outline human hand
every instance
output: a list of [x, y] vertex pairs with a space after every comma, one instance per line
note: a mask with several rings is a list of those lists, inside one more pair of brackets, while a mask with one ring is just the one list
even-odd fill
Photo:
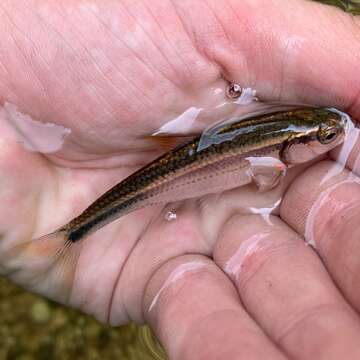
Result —
[[[334, 9], [305, 1], [236, 0], [195, 2], [190, 0], [166, 2], [78, 2], [20, 1], [3, 3], [0, 8], [0, 31], [2, 38], [0, 53], [0, 99], [17, 105], [21, 111], [39, 119], [71, 128], [72, 132], [62, 150], [50, 156], [26, 151], [8, 135], [11, 131], [2, 112], [0, 166], [0, 256], [2, 272], [25, 287], [64, 302], [115, 325], [132, 320], [150, 323], [172, 359], [254, 359], [315, 358], [320, 359], [359, 358], [357, 340], [360, 330], [357, 282], [359, 265], [356, 222], [360, 211], [358, 178], [345, 169], [323, 184], [324, 174], [336, 164], [334, 160], [322, 161], [301, 172], [297, 169], [287, 183], [266, 194], [255, 194], [247, 187], [216, 197], [216, 205], [200, 209], [196, 200], [179, 203], [177, 221], [153, 220], [154, 208], [149, 208], [133, 213], [100, 230], [82, 243], [78, 259], [65, 265], [33, 259], [37, 245], [32, 239], [52, 231], [80, 212], [98, 196], [158, 153], [144, 138], [168, 120], [198, 102], [207, 107], [214, 99], [208, 88], [226, 86], [224, 79], [257, 89], [260, 100], [300, 102], [336, 106], [359, 118], [359, 82], [355, 75], [360, 53], [358, 21]], [[325, 189], [329, 188], [310, 224], [319, 257], [303, 240], [308, 213]], [[284, 201], [270, 218], [272, 226], [258, 215], [244, 214], [243, 207], [266, 207], [281, 197]], [[348, 162], [348, 168], [357, 173], [356, 146]], [[46, 250], [42, 249], [41, 256], [46, 260]]]

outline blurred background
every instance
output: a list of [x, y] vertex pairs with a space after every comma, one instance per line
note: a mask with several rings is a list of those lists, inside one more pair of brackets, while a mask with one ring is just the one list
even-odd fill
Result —
[[337, 6], [341, 8], [345, 11], [355, 14], [360, 14], [360, 0], [316, 0], [314, 1], [320, 2], [331, 5]]
[[94, 319], [75, 310], [66, 308], [36, 295], [26, 292], [0, 277], [0, 360], [64, 360], [75, 359], [94, 360], [98, 359], [139, 360], [166, 359], [166, 357], [147, 327], [141, 327], [131, 324], [123, 327], [113, 328], [99, 323]]
[[[139, 360], [166, 359], [165, 354], [147, 327], [140, 327], [133, 324], [117, 328], [113, 328], [100, 324], [95, 320], [72, 309], [68, 309], [42, 298], [24, 291], [0, 277], [0, 360], [51, 360], [80, 359], [89, 360], [104, 359]], [[316, 1], [334, 5], [354, 14], [360, 14], [360, 0], [314, 0]]]

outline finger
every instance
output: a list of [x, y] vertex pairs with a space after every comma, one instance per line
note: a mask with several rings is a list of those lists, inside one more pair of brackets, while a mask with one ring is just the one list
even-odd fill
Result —
[[[35, 241], [33, 239], [54, 231], [82, 211], [97, 197], [128, 174], [129, 170], [120, 168], [108, 169], [63, 169], [52, 166], [41, 154], [25, 150], [19, 142], [13, 129], [6, 120], [6, 114], [0, 109], [0, 234], [0, 272], [22, 286], [62, 302], [70, 301], [71, 305], [81, 307], [84, 311], [94, 314], [102, 320], [106, 322], [106, 311], [112, 288], [117, 279], [117, 273], [121, 268], [130, 250], [146, 223], [146, 209], [140, 213], [145, 221], [139, 221], [135, 213], [128, 216], [125, 222], [119, 221], [102, 230], [87, 241], [85, 247], [77, 246], [66, 247], [62, 241]], [[99, 281], [103, 284], [101, 293], [92, 285]], [[98, 262], [102, 262], [102, 266], [97, 266]]]
[[237, 293], [230, 281], [211, 261], [204, 257], [196, 255], [190, 255], [177, 258], [168, 262], [155, 273], [148, 286], [144, 300], [144, 309], [147, 318], [167, 352], [170, 358], [174, 360], [201, 359], [209, 360], [214, 359], [285, 359], [278, 349], [274, 346], [241, 306]]
[[[173, 203], [158, 211], [154, 208], [150, 209], [152, 216], [152, 221], [140, 235], [123, 268], [112, 297], [109, 320], [113, 324], [119, 324], [119, 314], [123, 313], [124, 305], [130, 318], [137, 322], [144, 322], [141, 301], [146, 285], [154, 272], [165, 263], [171, 259], [189, 253], [195, 253], [210, 256], [218, 234], [223, 225], [234, 212], [248, 213], [259, 212], [267, 216], [273, 211], [277, 210], [283, 193], [287, 187], [298, 173], [305, 168], [301, 166], [290, 170], [289, 177], [276, 188], [266, 193], [254, 192], [254, 187], [250, 186], [223, 193], [184, 202]], [[173, 214], [174, 218], [167, 220], [167, 213]], [[125, 236], [118, 234], [122, 244]]]
[[360, 310], [360, 290], [357, 285], [360, 280], [360, 245], [358, 240], [359, 236], [360, 202], [360, 179], [346, 169], [342, 169], [337, 174], [323, 181], [337, 164], [331, 161], [324, 161], [309, 169], [296, 180], [285, 195], [281, 208], [281, 217], [300, 234], [305, 236], [307, 241], [311, 242], [322, 259], [333, 278], [351, 304]]
[[[89, 6], [70, 1], [65, 4], [52, 3], [45, 6], [39, 1], [30, 1], [19, 3], [4, 3], [0, 10], [0, 31], [2, 35], [2, 46], [0, 53], [0, 79], [0, 98], [16, 104], [25, 112], [37, 118], [61, 124], [73, 130], [71, 137], [73, 147], [63, 150], [63, 158], [77, 162], [80, 156], [88, 160], [107, 154], [135, 152], [150, 144], [141, 140], [144, 135], [148, 135], [161, 126], [164, 120], [180, 115], [184, 110], [194, 105], [194, 98], [199, 96], [198, 89], [206, 84], [205, 95], [210, 95], [212, 102], [215, 92], [207, 87], [220, 78], [217, 66], [206, 59], [195, 48], [184, 28], [171, 2], [157, 4], [127, 1], [122, 3], [95, 1]], [[53, 56], [60, 48], [62, 56]], [[65, 16], [67, 25], [63, 26]]]
[[360, 329], [359, 319], [338, 292], [320, 261], [311, 248], [306, 246], [299, 236], [276, 217], [271, 217], [271, 224], [257, 215], [235, 216], [225, 226], [214, 251], [214, 261], [226, 271], [233, 281], [248, 312], [266, 332], [292, 359], [342, 359], [357, 359], [360, 355], [360, 350], [357, 345]]
[[[346, 135], [344, 143], [336, 148], [330, 152], [330, 158], [342, 165], [345, 166], [353, 172], [358, 175], [360, 174], [360, 129], [352, 124], [349, 124], [349, 130]], [[354, 124], [356, 124], [356, 120], [353, 120]]]
[[[119, 314], [121, 315], [124, 304], [129, 317], [132, 320], [140, 323], [144, 321], [144, 315], [142, 309], [142, 301], [147, 284], [156, 270], [171, 259], [189, 253], [193, 253], [209, 255], [211, 251], [211, 248], [205, 239], [204, 235], [201, 230], [201, 224], [197, 206], [193, 201], [188, 203], [183, 203], [171, 204], [161, 210], [150, 209], [152, 218], [150, 223], [138, 237], [136, 244], [127, 260], [125, 265], [114, 288], [113, 299], [109, 311], [109, 321], [113, 324], [118, 324]], [[169, 222], [166, 218], [169, 211], [177, 217]]]
[[[96, 0], [91, 8], [69, 2], [62, 7], [54, 3], [44, 9], [39, 2], [5, 3], [0, 14], [0, 28], [4, 45], [0, 55], [0, 62], [5, 65], [0, 68], [0, 97], [16, 103], [37, 117], [57, 121], [74, 128], [78, 138], [89, 151], [94, 149], [89, 142], [101, 145], [96, 150], [133, 147], [135, 138], [146, 129], [151, 132], [154, 120], [158, 125], [173, 114], [178, 102], [180, 114], [185, 109], [184, 88], [187, 96], [195, 88], [212, 100], [213, 90], [209, 91], [210, 84], [221, 77], [257, 88], [260, 98], [330, 104], [358, 112], [360, 83], [355, 75], [359, 59], [359, 20], [334, 8], [303, 0], [275, 1], [259, 0], [236, 0], [195, 2], [184, 0], [152, 5], [157, 15], [156, 21], [146, 2], [136, 6], [131, 2], [104, 4]], [[108, 126], [98, 126], [97, 119], [101, 119], [101, 125], [107, 125], [109, 120], [119, 125], [110, 140]], [[63, 52], [59, 58], [52, 56], [60, 46]], [[63, 27], [63, 15], [67, 12], [68, 27]], [[55, 77], [53, 69], [61, 69], [62, 77]], [[87, 138], [80, 136], [85, 125]], [[133, 34], [128, 32], [130, 28], [139, 29]], [[152, 122], [148, 120], [149, 108], [152, 114]], [[174, 50], [174, 42], [182, 51]], [[158, 106], [146, 107], [150, 103]], [[91, 51], [86, 50], [91, 43]]]
[[[189, 33], [193, 38], [199, 49], [211, 59], [221, 65], [225, 78], [239, 83], [244, 86], [256, 87], [260, 99], [276, 99], [328, 105], [329, 104], [352, 111], [354, 115], [360, 114], [359, 100], [360, 82], [353, 75], [359, 64], [360, 44], [356, 37], [347, 34], [359, 34], [359, 20], [335, 8], [308, 1], [292, 0], [285, 3], [281, 0], [270, 1], [259, 0], [255, 3], [251, 0], [229, 0], [221, 3], [215, 0], [194, 3], [190, 0], [175, 2], [179, 12], [182, 16]], [[339, 48], [343, 49], [345, 44], [345, 51], [339, 52]], [[322, 74], [329, 74], [325, 78]], [[208, 32], [209, 27], [212, 31]]]

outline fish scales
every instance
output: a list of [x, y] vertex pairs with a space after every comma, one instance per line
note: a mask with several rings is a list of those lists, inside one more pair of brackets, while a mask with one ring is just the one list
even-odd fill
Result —
[[[199, 145], [203, 137], [198, 137], [185, 144], [178, 146], [131, 175], [105, 193], [78, 216], [57, 231], [64, 231], [68, 239], [74, 242], [80, 239], [117, 218], [139, 208], [156, 203], [155, 198], [162, 192], [173, 190], [171, 184], [189, 174], [195, 174], [202, 171], [203, 177], [198, 179], [206, 179], [206, 169], [219, 169], [214, 165], [228, 163], [229, 169], [242, 167], [235, 162], [242, 161], [247, 157], [259, 157], [276, 152], [281, 156], [287, 144], [291, 141], [305, 144], [316, 141], [324, 124], [340, 133], [344, 128], [344, 119], [340, 113], [330, 109], [312, 108], [299, 108], [288, 111], [279, 111], [268, 114], [261, 114], [230, 123], [221, 127], [214, 133], [202, 134], [216, 141], [208, 146], [199, 150]], [[230, 135], [230, 139], [217, 142], [223, 136]], [[184, 192], [184, 199], [188, 198]], [[233, 165], [231, 158], [235, 160]]]

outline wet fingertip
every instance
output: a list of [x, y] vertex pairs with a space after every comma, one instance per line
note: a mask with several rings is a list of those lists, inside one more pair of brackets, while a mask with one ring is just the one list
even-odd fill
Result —
[[[341, 183], [351, 181], [351, 174], [348, 170], [336, 163], [330, 160], [324, 160], [307, 169], [295, 179], [285, 194], [280, 207], [280, 218], [282, 219], [298, 233], [303, 236], [307, 236], [310, 232], [309, 227], [319, 212], [320, 206], [329, 193]], [[313, 246], [313, 239], [309, 239]]]
[[[232, 216], [224, 226], [216, 244], [215, 245], [213, 255], [215, 263], [219, 265], [232, 280], [236, 281], [244, 267], [246, 261], [254, 254], [263, 248], [264, 239], [268, 237], [270, 228], [275, 225], [269, 225], [269, 221], [258, 215], [241, 215], [237, 214]], [[276, 220], [277, 217], [270, 215], [271, 221]]]
[[189, 255], [191, 254], [177, 257], [168, 261], [155, 271], [148, 283], [145, 289], [143, 301], [143, 308], [145, 319], [151, 323], [154, 322], [158, 315], [157, 312], [158, 307], [161, 302], [171, 297], [166, 294], [169, 291], [176, 291], [179, 282], [183, 281], [194, 273], [200, 271], [205, 267], [213, 264], [210, 259], [202, 255]]

